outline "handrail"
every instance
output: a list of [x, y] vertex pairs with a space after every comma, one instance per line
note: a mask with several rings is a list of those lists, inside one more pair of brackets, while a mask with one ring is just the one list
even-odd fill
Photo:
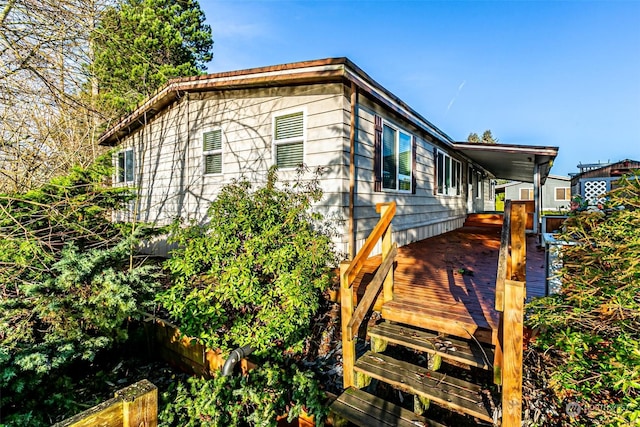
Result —
[[507, 278], [507, 266], [509, 262], [509, 248], [511, 224], [511, 200], [505, 200], [503, 223], [501, 233], [496, 284], [495, 309], [501, 313], [504, 309], [504, 291], [505, 281]]
[[381, 289], [388, 272], [392, 268], [397, 252], [397, 244], [394, 244], [391, 251], [382, 262], [371, 282], [367, 286], [365, 293], [361, 299], [352, 317], [347, 326], [347, 330], [350, 336], [353, 336], [358, 330], [364, 318], [375, 302], [377, 296]]
[[388, 209], [384, 213], [366, 240], [363, 246], [351, 262], [346, 272], [345, 272], [349, 285], [352, 285], [353, 281], [360, 271], [369, 257], [379, 239], [380, 239], [389, 226], [396, 212], [396, 202], [390, 202], [388, 203], [380, 203], [376, 205], [376, 212], [380, 213], [382, 206], [388, 206]]
[[[391, 223], [396, 211], [396, 202], [376, 204], [376, 212], [381, 213], [381, 217], [362, 247], [351, 262], [347, 261], [342, 262], [340, 266], [340, 281], [341, 317], [343, 377], [343, 383], [345, 389], [356, 384], [354, 367], [356, 358], [354, 332], [357, 332], [364, 318], [374, 303], [381, 287], [383, 288], [382, 301], [388, 301], [392, 299], [393, 276], [393, 265], [397, 252], [397, 245], [392, 244], [392, 230]], [[359, 302], [358, 306], [354, 311], [354, 295], [353, 282], [360, 272], [369, 256], [380, 239], [382, 239], [381, 247], [383, 260], [373, 280], [368, 286], [364, 296]]]
[[512, 202], [508, 199], [505, 203], [504, 221], [501, 235], [496, 284], [496, 295], [495, 308], [499, 314], [498, 338], [495, 343], [494, 362], [494, 382], [502, 386], [502, 426], [507, 427], [513, 427], [520, 426], [522, 414], [522, 375], [524, 302], [526, 291], [526, 212], [525, 205], [521, 202]]

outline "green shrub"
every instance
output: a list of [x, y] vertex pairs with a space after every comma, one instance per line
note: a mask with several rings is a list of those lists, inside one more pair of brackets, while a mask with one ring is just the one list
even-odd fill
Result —
[[294, 364], [284, 369], [277, 366], [266, 364], [251, 371], [245, 376], [230, 376], [226, 377], [219, 375], [212, 379], [190, 378], [186, 384], [179, 383], [174, 396], [167, 392], [160, 398], [169, 401], [159, 415], [159, 421], [164, 425], [192, 427], [197, 426], [223, 427], [232, 426], [248, 426], [265, 427], [276, 426], [276, 416], [287, 414], [289, 421], [298, 416], [303, 409], [310, 415], [314, 415], [319, 426], [328, 412], [324, 403], [325, 397], [312, 373], [300, 371]]
[[158, 270], [148, 265], [129, 269], [130, 255], [137, 239], [124, 226], [112, 223], [109, 218], [112, 211], [122, 207], [132, 199], [131, 190], [112, 189], [106, 180], [110, 175], [110, 157], [106, 157], [89, 169], [75, 169], [67, 176], [54, 179], [47, 185], [31, 192], [0, 195], [0, 390], [0, 410], [2, 421], [15, 425], [50, 425], [52, 420], [47, 418], [53, 413], [77, 412], [78, 404], [74, 402], [68, 370], [74, 363], [93, 360], [98, 352], [124, 340], [127, 334], [127, 320], [152, 299]]
[[235, 182], [224, 187], [208, 211], [208, 221], [204, 224], [193, 223], [186, 227], [175, 224], [170, 240], [179, 245], [166, 264], [173, 276], [173, 285], [158, 298], [186, 335], [199, 338], [209, 347], [227, 350], [240, 346], [251, 345], [259, 355], [280, 359], [285, 351], [300, 351], [309, 327], [309, 323], [319, 307], [319, 295], [330, 283], [330, 266], [336, 262], [330, 236], [320, 227], [323, 217], [312, 210], [313, 203], [319, 201], [322, 195], [317, 178], [305, 182], [300, 178], [293, 184], [285, 183], [278, 187], [276, 170], [271, 168], [266, 185], [254, 190], [248, 181]]
[[561, 294], [540, 299], [529, 305], [529, 326], [540, 328], [540, 335], [535, 344], [542, 354], [545, 364], [548, 385], [554, 392], [563, 414], [566, 403], [578, 402], [582, 410], [581, 415], [565, 420], [570, 425], [629, 425], [640, 421], [640, 174], [621, 179], [617, 189], [609, 193], [607, 200], [601, 208], [577, 212], [566, 223], [566, 233], [560, 238], [576, 240], [577, 245], [565, 247], [563, 251], [562, 290]]

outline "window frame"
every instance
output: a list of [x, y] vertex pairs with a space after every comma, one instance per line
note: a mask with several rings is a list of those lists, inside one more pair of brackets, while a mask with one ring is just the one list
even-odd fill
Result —
[[[115, 155], [115, 161], [116, 165], [115, 172], [115, 180], [117, 184], [128, 185], [135, 183], [135, 171], [136, 167], [135, 154], [133, 147], [129, 148], [121, 149]], [[130, 154], [131, 162], [131, 166], [129, 171], [127, 159], [127, 154]], [[122, 166], [120, 161], [122, 155]]]
[[483, 197], [483, 190], [484, 190], [482, 174], [480, 171], [476, 171], [476, 185], [475, 189], [476, 195], [476, 199], [482, 199]]
[[[414, 153], [413, 152], [414, 135], [403, 128], [387, 120], [382, 119], [382, 139], [380, 142], [381, 159], [379, 167], [380, 169], [382, 180], [381, 187], [383, 192], [404, 193], [412, 194], [413, 192], [414, 179], [413, 160]], [[384, 138], [385, 134], [384, 130], [385, 126], [395, 131], [394, 144], [395, 170], [395, 188], [385, 187], [385, 178], [384, 180], [385, 169], [384, 152], [385, 142]], [[409, 158], [407, 164], [409, 168], [409, 173], [408, 177], [409, 187], [408, 189], [400, 189], [400, 135], [402, 134], [408, 137], [409, 145]]]
[[[278, 164], [277, 151], [278, 146], [291, 145], [299, 143], [302, 144], [302, 159], [301, 164], [306, 164], [307, 151], [307, 112], [306, 108], [294, 108], [296, 109], [283, 110], [273, 114], [272, 117], [272, 164], [277, 166], [279, 170], [283, 171], [290, 170], [295, 170], [299, 167], [297, 166], [280, 167]], [[276, 122], [278, 118], [291, 115], [302, 113], [302, 136], [291, 137], [278, 140], [276, 137]]]
[[[534, 196], [533, 192], [533, 188], [525, 187], [527, 188], [520, 188], [519, 191], [519, 198], [518, 200], [528, 201], [533, 200]], [[528, 192], [528, 195], [531, 195], [531, 198], [522, 198], [522, 191], [525, 190]]]
[[[439, 149], [437, 149], [436, 154], [435, 165], [437, 169], [436, 185], [437, 189], [436, 194], [443, 196], [462, 196], [462, 181], [463, 175], [462, 170], [462, 162]], [[442, 157], [442, 162], [439, 161]]]
[[[224, 164], [223, 160], [224, 156], [224, 134], [223, 130], [219, 127], [214, 127], [202, 131], [200, 135], [201, 146], [202, 156], [201, 155], [202, 163], [202, 176], [218, 176], [223, 175], [224, 169]], [[205, 150], [204, 143], [204, 138], [207, 133], [211, 133], [214, 132], [220, 132], [220, 148], [213, 150]], [[215, 155], [220, 154], [220, 172], [206, 172], [206, 158], [211, 155]]]
[[[555, 187], [554, 190], [554, 200], [557, 201], [563, 201], [561, 202], [571, 201], [571, 187], [566, 187], [562, 186], [564, 187]], [[560, 199], [556, 196], [558, 195], [557, 191], [560, 190], [560, 189], [564, 191], [564, 197], [566, 198]]]

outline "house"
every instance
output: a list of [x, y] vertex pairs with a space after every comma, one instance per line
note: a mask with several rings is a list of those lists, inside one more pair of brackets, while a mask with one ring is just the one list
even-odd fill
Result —
[[337, 248], [352, 256], [363, 243], [378, 220], [375, 204], [395, 200], [399, 209], [393, 223], [394, 240], [402, 245], [461, 227], [469, 213], [495, 209], [490, 181], [499, 178], [544, 183], [557, 152], [556, 147], [458, 143], [386, 89], [346, 58], [331, 58], [173, 80], [101, 136], [99, 144], [116, 147], [114, 185], [136, 186], [139, 195], [137, 205], [125, 218], [164, 224], [178, 217], [202, 221], [210, 203], [223, 185], [243, 176], [254, 182], [264, 181], [269, 167], [277, 164], [281, 179], [293, 179], [297, 165], [325, 168], [320, 180], [325, 195], [318, 208], [329, 216], [343, 219], [342, 233], [336, 239]]
[[[571, 195], [571, 178], [566, 176], [549, 175], [545, 183], [542, 187], [541, 200], [541, 207], [542, 211], [567, 211], [570, 209]], [[496, 194], [504, 193], [504, 200], [527, 200], [534, 201], [534, 189], [532, 183], [526, 183], [515, 181], [504, 183], [496, 186]]]
[[613, 188], [616, 182], [622, 176], [640, 170], [640, 162], [634, 160], [626, 159], [613, 163], [600, 164], [582, 165], [578, 165], [580, 172], [571, 176], [571, 191], [573, 195], [580, 195], [590, 203], [594, 204], [602, 200], [602, 196]]

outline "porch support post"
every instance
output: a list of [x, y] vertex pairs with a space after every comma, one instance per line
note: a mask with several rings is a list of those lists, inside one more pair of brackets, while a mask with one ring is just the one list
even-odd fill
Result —
[[533, 228], [533, 233], [537, 235], [540, 231], [540, 221], [542, 210], [542, 194], [540, 170], [540, 165], [536, 162], [534, 166], [534, 205]]

